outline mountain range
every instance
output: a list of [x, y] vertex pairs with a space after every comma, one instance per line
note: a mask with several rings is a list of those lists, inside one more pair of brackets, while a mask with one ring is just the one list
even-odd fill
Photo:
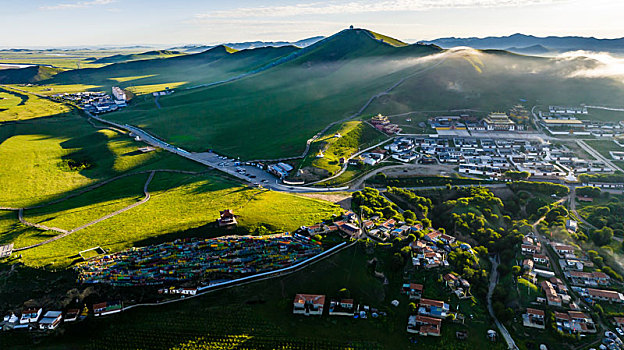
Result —
[[[252, 49], [271, 46], [271, 47], [294, 46], [301, 48], [309, 46], [325, 38], [322, 35], [313, 37], [292, 42], [284, 41], [254, 41], [234, 43], [224, 43], [223, 45], [238, 50]], [[219, 45], [194, 45], [177, 46], [170, 49], [171, 50], [177, 50], [189, 53], [200, 52], [210, 49]]]
[[561, 37], [556, 36], [540, 37], [518, 33], [508, 36], [478, 38], [474, 37], [464, 38], [448, 37], [423, 42], [437, 45], [443, 48], [450, 48], [463, 46], [470, 47], [477, 49], [496, 49], [525, 54], [543, 54], [582, 50], [589, 51], [620, 53], [624, 53], [624, 38], [610, 39], [599, 39], [592, 37], [569, 36]]

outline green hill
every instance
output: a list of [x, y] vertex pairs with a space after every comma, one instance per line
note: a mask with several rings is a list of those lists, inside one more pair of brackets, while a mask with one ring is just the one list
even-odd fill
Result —
[[359, 110], [371, 97], [390, 87], [403, 77], [432, 64], [427, 61], [420, 62], [417, 58], [440, 52], [439, 47], [416, 45], [397, 47], [378, 40], [368, 32], [363, 30], [346, 30], [297, 52], [295, 58], [264, 71], [233, 82], [204, 88], [180, 92], [160, 99], [162, 109], [148, 108], [146, 103], [119, 113], [111, 114], [109, 118], [145, 127], [160, 136], [176, 144], [199, 151], [211, 148], [248, 159], [299, 155], [305, 147], [306, 140], [330, 123], [348, 117]]
[[97, 64], [103, 64], [118, 63], [139, 60], [151, 59], [164, 58], [168, 58], [177, 56], [186, 55], [178, 51], [164, 50], [155, 50], [137, 54], [120, 54], [107, 57], [97, 58], [99, 59], [94, 58], [90, 60], [90, 63]]
[[210, 84], [198, 89], [180, 90], [175, 94], [160, 99], [160, 109], [149, 99], [120, 112], [110, 114], [108, 118], [140, 126], [175, 144], [193, 151], [211, 149], [244, 159], [261, 159], [297, 156], [305, 149], [307, 140], [330, 124], [353, 116], [361, 112], [364, 117], [379, 113], [390, 115], [414, 111], [470, 109], [485, 113], [494, 110], [506, 110], [523, 98], [531, 104], [561, 104], [565, 105], [592, 104], [619, 105], [624, 93], [620, 82], [609, 78], [585, 77], [577, 73], [599, 67], [598, 61], [583, 58], [565, 60], [524, 56], [498, 50], [451, 49], [446, 51], [432, 45], [408, 45], [363, 29], [342, 31], [303, 49], [266, 48], [229, 53], [223, 45], [200, 54], [160, 60], [139, 61], [113, 65], [95, 70], [72, 71], [60, 74], [55, 79], [71, 77], [84, 83], [94, 83], [91, 79], [129, 76], [137, 79], [123, 81], [121, 86], [165, 82], [182, 82], [187, 86], [224, 80], [250, 71], [255, 73], [227, 83]]
[[112, 85], [119, 85], [124, 88], [132, 86], [161, 84], [192, 85], [207, 83], [227, 79], [261, 67], [274, 60], [297, 51], [296, 47], [265, 48], [237, 51], [224, 46], [218, 46], [202, 53], [157, 59], [148, 59], [112, 64], [99, 68], [92, 68], [68, 71], [58, 75], [48, 82], [58, 84], [88, 84], [101, 86], [106, 89]]
[[5, 84], [11, 84], [34, 83], [48, 79], [63, 71], [62, 69], [43, 66], [30, 66], [30, 67], [15, 69], [0, 69], [0, 83]]
[[449, 52], [444, 62], [423, 74], [410, 78], [387, 95], [371, 104], [369, 112], [395, 114], [418, 110], [443, 110], [466, 109], [481, 110], [485, 112], [496, 110], [507, 110], [521, 99], [526, 99], [530, 105], [543, 104], [578, 105], [583, 103], [601, 105], [619, 105], [624, 97], [624, 90], [620, 81], [605, 77], [587, 78], [575, 73], [598, 67], [598, 63], [590, 59], [563, 60], [517, 55], [506, 51], [494, 50], [479, 51], [468, 49]]

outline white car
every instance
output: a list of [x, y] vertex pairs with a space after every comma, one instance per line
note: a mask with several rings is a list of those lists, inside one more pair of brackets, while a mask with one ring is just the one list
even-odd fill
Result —
[[616, 328], [617, 333], [623, 336], [624, 336], [624, 331], [620, 328]]

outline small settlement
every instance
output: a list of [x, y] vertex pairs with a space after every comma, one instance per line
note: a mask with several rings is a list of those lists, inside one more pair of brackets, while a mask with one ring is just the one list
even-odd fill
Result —
[[[624, 303], [624, 295], [617, 291], [606, 289], [613, 284], [611, 278], [603, 272], [594, 270], [594, 265], [583, 251], [574, 246], [553, 241], [548, 244], [556, 256], [556, 261], [551, 261], [546, 254], [545, 250], [535, 236], [529, 235], [524, 238], [521, 248], [522, 253], [526, 258], [523, 263], [523, 278], [540, 286], [544, 297], [538, 297], [532, 304], [537, 306], [528, 308], [523, 316], [523, 326], [541, 329], [545, 329], [545, 309], [539, 308], [540, 304], [547, 305], [554, 310], [554, 320], [559, 331], [571, 334], [580, 334], [597, 333], [597, 328], [595, 322], [590, 315], [582, 311], [581, 307], [575, 302], [570, 293], [572, 291], [582, 298], [582, 302], [592, 305], [599, 303]], [[563, 273], [565, 281], [557, 277], [551, 270], [553, 264], [557, 264]]]
[[69, 101], [78, 104], [80, 108], [81, 108], [88, 112], [95, 114], [100, 114], [114, 111], [127, 106], [127, 104], [130, 100], [130, 98], [124, 90], [115, 86], [112, 89], [112, 97], [104, 92], [82, 92], [58, 94], [51, 96], [54, 98], [60, 100]]

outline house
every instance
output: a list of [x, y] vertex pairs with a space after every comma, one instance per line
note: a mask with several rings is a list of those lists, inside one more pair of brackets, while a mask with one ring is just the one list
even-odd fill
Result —
[[528, 259], [528, 258], [523, 260], [523, 265], [522, 265], [525, 270], [529, 271], [533, 270], [534, 265], [534, 261], [532, 259]]
[[605, 301], [612, 302], [620, 303], [624, 302], [624, 295], [616, 291], [608, 290], [602, 290], [590, 288], [587, 288], [587, 291], [590, 297], [595, 300]]
[[557, 243], [552, 243], [551, 245], [554, 250], [562, 257], [564, 257], [569, 254], [573, 254], [575, 249], [573, 246]]
[[325, 295], [298, 294], [295, 297], [293, 304], [293, 314], [303, 314], [307, 316], [312, 315], [316, 315], [320, 316], [323, 314], [323, 310], [325, 301]]
[[39, 319], [42, 313], [42, 308], [38, 309], [35, 308], [31, 309], [27, 309], [23, 311], [19, 323], [22, 324], [36, 323]]
[[39, 328], [42, 329], [52, 330], [56, 328], [61, 322], [62, 318], [62, 312], [60, 311], [47, 311], [43, 317], [39, 322]]
[[562, 300], [561, 298], [556, 291], [551, 282], [547, 281], [542, 281], [541, 286], [544, 291], [545, 292], [548, 305], [553, 306], [562, 306]]
[[533, 255], [539, 252], [539, 248], [538, 247], [534, 245], [522, 244], [521, 246], [522, 254], [527, 255]]
[[424, 288], [422, 284], [408, 283], [407, 284], [403, 284], [402, 289], [402, 293], [407, 294], [410, 300], [416, 300], [420, 299], [422, 295], [423, 289]]
[[578, 223], [574, 220], [567, 219], [565, 225], [566, 225], [566, 229], [571, 232], [576, 232], [577, 229], [578, 231]]
[[523, 317], [523, 324], [525, 327], [529, 327], [541, 329], [545, 329], [545, 314], [544, 310], [535, 309], [531, 308], [527, 308], [526, 313], [522, 315]]
[[349, 223], [346, 223], [339, 226], [339, 229], [345, 233], [352, 236], [356, 236], [360, 234], [361, 230], [360, 228], [353, 224]]
[[408, 321], [407, 332], [412, 333], [418, 334], [424, 336], [440, 336], [442, 320], [436, 318], [419, 315], [410, 315]]
[[12, 243], [4, 245], [0, 245], [0, 259], [9, 257], [12, 253], [14, 244]]
[[424, 239], [433, 243], [435, 243], [442, 234], [442, 233], [434, 229], [431, 232], [427, 233], [424, 237]]
[[418, 305], [418, 313], [421, 315], [436, 317], [441, 318], [445, 318], [450, 308], [448, 304], [447, 304], [442, 301], [427, 299], [422, 298]]
[[611, 282], [609, 276], [602, 272], [596, 272], [572, 271], [568, 271], [564, 274], [575, 284], [585, 285], [590, 286], [607, 285]]
[[614, 322], [616, 326], [622, 330], [624, 330], [624, 317], [614, 317]]
[[342, 299], [340, 300], [331, 300], [329, 308], [329, 315], [345, 316], [349, 316], [351, 317], [355, 315], [356, 309], [355, 304], [353, 299]]
[[566, 331], [570, 333], [596, 333], [596, 328], [592, 318], [582, 312], [576, 311], [570, 311], [566, 313], [559, 312], [555, 311], [555, 321], [558, 329], [562, 331]]
[[533, 258], [534, 263], [545, 265], [548, 265], [549, 263], [549, 259], [546, 255], [542, 254], [535, 254], [534, 253]]
[[81, 312], [81, 310], [79, 309], [70, 309], [66, 311], [64, 323], [65, 322], [73, 322], [77, 320]]
[[369, 220], [367, 220], [362, 223], [362, 227], [367, 230], [368, 230], [372, 229], [375, 225], [373, 221]]
[[93, 310], [95, 317], [108, 315], [110, 314], [117, 313], [122, 311], [122, 305], [121, 303], [117, 301], [112, 301], [114, 302], [106, 302], [98, 303], [93, 305]]

